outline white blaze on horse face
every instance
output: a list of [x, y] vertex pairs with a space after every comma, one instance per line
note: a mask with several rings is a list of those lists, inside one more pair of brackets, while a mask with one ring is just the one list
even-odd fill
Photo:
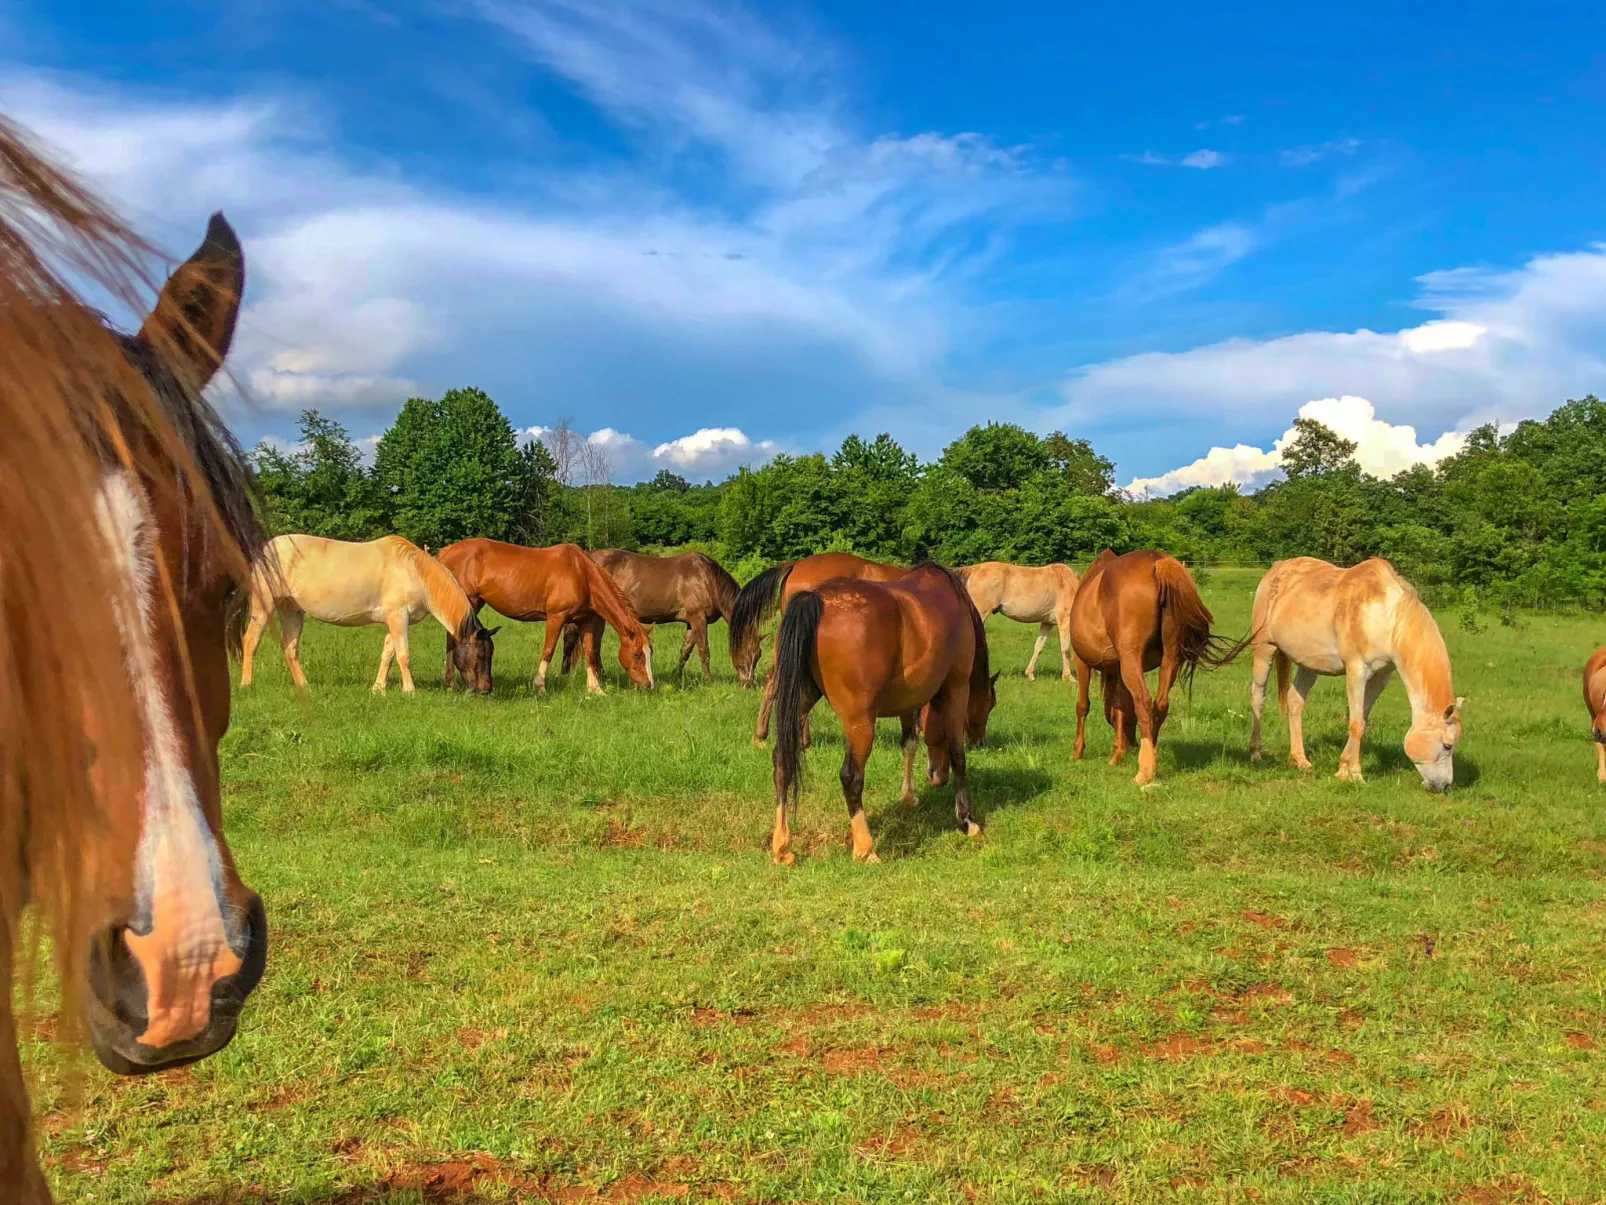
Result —
[[139, 1041], [157, 1049], [195, 1037], [210, 1024], [212, 990], [217, 981], [241, 969], [239, 924], [225, 901], [220, 851], [203, 813], [156, 645], [155, 534], [143, 492], [121, 471], [106, 476], [98, 503], [100, 521], [127, 584], [127, 593], [114, 601], [128, 672], [141, 716], [145, 746], [145, 777], [134, 885], [136, 912], [123, 936], [128, 950], [144, 972], [148, 1025]]

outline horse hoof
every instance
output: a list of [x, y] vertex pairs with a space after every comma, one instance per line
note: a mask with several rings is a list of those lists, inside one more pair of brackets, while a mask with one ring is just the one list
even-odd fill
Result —
[[1155, 776], [1152, 772], [1148, 773], [1140, 771], [1133, 779], [1134, 783], [1140, 787], [1147, 787], [1154, 784], [1155, 780]]
[[1024, 675], [1027, 681], [1035, 681], [1035, 674], [1029, 672]]
[[[908, 793], [903, 796], [901, 800], [902, 805], [906, 807], [915, 807], [918, 803], [918, 799], [916, 795], [912, 793]], [[1601, 780], [1606, 782], [1606, 779]]]
[[1291, 764], [1297, 769], [1303, 771], [1307, 771], [1313, 768], [1312, 763], [1306, 760], [1291, 758]]
[[966, 833], [968, 837], [973, 838], [981, 836], [983, 832], [983, 827], [973, 821], [968, 821], [966, 827]]
[[766, 738], [754, 737], [751, 743], [753, 748], [763, 748], [766, 744]]
[[881, 860], [875, 852], [872, 850], [864, 854], [854, 853], [855, 860], [867, 864], [879, 864]]

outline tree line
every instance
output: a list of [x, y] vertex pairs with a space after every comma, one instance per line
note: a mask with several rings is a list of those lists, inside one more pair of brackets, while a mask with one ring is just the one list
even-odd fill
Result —
[[395, 531], [432, 548], [475, 535], [537, 545], [570, 540], [588, 547], [701, 548], [744, 579], [775, 561], [835, 550], [909, 563], [927, 556], [955, 565], [995, 559], [1024, 563], [1085, 562], [1102, 549], [1163, 548], [1194, 564], [1265, 562], [1303, 554], [1345, 564], [1384, 555], [1431, 597], [1504, 606], [1606, 606], [1606, 404], [1591, 394], [1502, 435], [1493, 425], [1478, 428], [1456, 456], [1385, 479], [1366, 472], [1354, 461], [1355, 446], [1318, 422], [1300, 418], [1283, 456], [1284, 477], [1252, 492], [1227, 486], [1190, 489], [1161, 500], [1131, 500], [1115, 489], [1113, 464], [1084, 440], [998, 422], [972, 427], [926, 464], [884, 432], [870, 441], [851, 434], [834, 453], [778, 457], [759, 469], [744, 468], [719, 483], [694, 484], [667, 469], [641, 485], [615, 486], [605, 452], [561, 421], [538, 438], [521, 437], [490, 397], [478, 389], [456, 389], [437, 399], [410, 399], [378, 442], [370, 468], [340, 423], [309, 409], [301, 415], [301, 444], [288, 451], [261, 444], [253, 455], [272, 529], [359, 540]]

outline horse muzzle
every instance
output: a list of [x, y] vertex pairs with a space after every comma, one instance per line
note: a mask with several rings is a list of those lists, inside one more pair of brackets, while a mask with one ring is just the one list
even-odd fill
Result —
[[140, 964], [127, 952], [121, 925], [107, 930], [92, 946], [88, 976], [90, 990], [87, 1007], [91, 1042], [99, 1061], [111, 1072], [129, 1077], [176, 1068], [203, 1059], [226, 1046], [234, 1037], [245, 1001], [263, 977], [267, 954], [267, 926], [264, 906], [259, 896], [251, 892], [236, 954], [242, 960], [239, 970], [214, 982], [210, 988], [210, 1006], [206, 1022], [199, 1032], [159, 1045], [150, 1045], [141, 1039], [151, 1028], [148, 987]]

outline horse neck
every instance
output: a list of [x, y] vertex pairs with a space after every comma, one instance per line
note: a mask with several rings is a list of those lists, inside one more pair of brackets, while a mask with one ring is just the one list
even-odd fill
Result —
[[454, 637], [460, 634], [471, 609], [466, 595], [454, 576], [441, 563], [422, 551], [415, 549], [412, 560], [425, 593], [426, 605], [432, 616]]
[[732, 575], [716, 562], [710, 558], [708, 562], [715, 580], [715, 604], [722, 619], [728, 624], [732, 618], [736, 601], [740, 593], [740, 587]]
[[1393, 634], [1393, 659], [1411, 703], [1414, 720], [1424, 714], [1441, 714], [1455, 703], [1450, 659], [1441, 633], [1427, 608], [1416, 597], [1408, 595], [1401, 600]]
[[582, 553], [579, 560], [590, 587], [589, 591], [593, 608], [623, 636], [645, 640], [645, 632], [618, 587], [603, 569], [588, 556]]

